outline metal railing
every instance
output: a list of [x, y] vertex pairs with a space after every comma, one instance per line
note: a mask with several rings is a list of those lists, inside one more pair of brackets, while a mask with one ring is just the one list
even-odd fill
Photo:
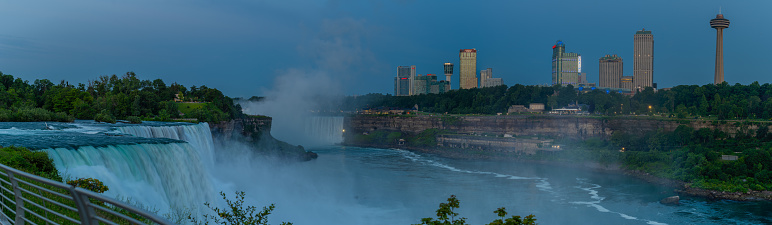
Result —
[[166, 219], [155, 214], [88, 190], [37, 176], [0, 164], [0, 223], [5, 224], [80, 224], [87, 225], [110, 224], [174, 224]]

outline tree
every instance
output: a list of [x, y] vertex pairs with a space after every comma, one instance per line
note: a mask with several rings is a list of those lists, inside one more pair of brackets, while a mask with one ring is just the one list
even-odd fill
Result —
[[[256, 212], [257, 208], [254, 206], [243, 207], [245, 192], [236, 192], [236, 200], [234, 201], [228, 200], [224, 192], [220, 192], [220, 194], [225, 201], [228, 207], [223, 209], [211, 206], [210, 203], [204, 203], [205, 206], [213, 211], [216, 215], [204, 215], [204, 220], [200, 220], [192, 216], [188, 216], [188, 218], [193, 224], [204, 225], [208, 224], [211, 219], [215, 224], [231, 225], [268, 225], [268, 217], [274, 209], [276, 205], [272, 204], [262, 208], [261, 212]], [[290, 225], [293, 223], [282, 222], [281, 225]]]
[[[452, 195], [447, 199], [447, 203], [440, 203], [439, 208], [436, 212], [437, 218], [436, 220], [432, 218], [421, 218], [421, 225], [466, 225], [466, 218], [461, 217], [457, 219], [456, 218], [459, 214], [453, 210], [459, 208], [460, 204], [459, 200], [457, 199], [455, 195]], [[534, 215], [530, 215], [523, 218], [519, 216], [514, 216], [504, 219], [507, 213], [504, 207], [501, 207], [494, 211], [501, 219], [497, 219], [487, 225], [536, 225], [536, 220]]]

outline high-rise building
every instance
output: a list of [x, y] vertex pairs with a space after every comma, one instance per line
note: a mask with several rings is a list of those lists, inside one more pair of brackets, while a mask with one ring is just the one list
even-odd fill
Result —
[[716, 55], [714, 82], [716, 84], [724, 83], [723, 53], [723, 29], [728, 28], [730, 23], [728, 19], [725, 19], [720, 12], [715, 18], [710, 20], [711, 27], [717, 30]]
[[569, 84], [575, 85], [580, 83], [581, 65], [581, 55], [577, 53], [566, 53], [564, 43], [559, 39], [553, 47], [552, 66], [552, 84], [568, 85]]
[[407, 96], [412, 94], [413, 90], [413, 82], [415, 75], [415, 66], [398, 66], [397, 77], [395, 77], [395, 87], [394, 96]]
[[425, 76], [419, 74], [419, 75], [415, 76], [414, 87], [414, 91], [413, 95], [426, 94], [437, 94], [446, 92], [449, 88], [449, 83], [445, 81], [438, 81], [436, 75], [432, 74], [426, 74]]
[[488, 68], [480, 71], [480, 88], [487, 87], [494, 87], [496, 86], [503, 85], [503, 82], [502, 78], [493, 78], [492, 73], [492, 68]]
[[653, 87], [653, 36], [651, 32], [644, 29], [636, 32], [634, 36], [634, 56], [633, 61], [634, 65], [633, 82], [634, 88], [638, 89], [642, 89], [646, 87]]
[[633, 88], [634, 77], [632, 76], [622, 76], [620, 83], [620, 88], [628, 89], [632, 90], [634, 87]]
[[480, 85], [478, 85], [482, 88], [483, 87], [487, 87], [486, 84], [486, 79], [492, 78], [492, 68], [488, 68], [484, 70], [481, 70], [480, 73]]
[[476, 63], [477, 49], [461, 49], [459, 54], [460, 62], [460, 89], [469, 89], [478, 87], [478, 80], [476, 76]]
[[623, 75], [623, 62], [622, 58], [615, 55], [607, 55], [600, 58], [599, 61], [599, 87], [617, 88], [621, 88], [621, 79]]
[[451, 77], [453, 74], [453, 64], [448, 62], [447, 61], [444, 65], [444, 74], [446, 77], [446, 81], [448, 86], [448, 90], [452, 89], [451, 84]]

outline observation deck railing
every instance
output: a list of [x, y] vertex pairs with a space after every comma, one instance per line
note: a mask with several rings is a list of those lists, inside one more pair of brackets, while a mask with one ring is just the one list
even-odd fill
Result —
[[5, 224], [80, 224], [87, 225], [110, 224], [159, 224], [164, 225], [173, 223], [155, 214], [88, 190], [59, 182], [34, 175], [0, 164], [0, 223]]

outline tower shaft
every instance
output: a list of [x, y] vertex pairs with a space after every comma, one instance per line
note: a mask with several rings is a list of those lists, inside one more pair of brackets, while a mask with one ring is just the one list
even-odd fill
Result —
[[717, 32], [716, 52], [715, 67], [714, 84], [719, 84], [724, 82], [724, 78], [723, 55], [723, 28], [716, 28]]

